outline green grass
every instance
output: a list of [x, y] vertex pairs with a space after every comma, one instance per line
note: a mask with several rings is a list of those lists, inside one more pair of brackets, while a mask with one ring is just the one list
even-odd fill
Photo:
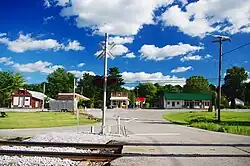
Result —
[[[34, 112], [30, 113], [20, 112], [7, 112], [8, 116], [4, 118], [0, 118], [0, 129], [8, 129], [29, 128], [45, 128], [49, 127], [68, 126], [73, 126], [77, 124], [76, 116], [71, 113], [55, 112]], [[91, 124], [96, 122], [98, 121], [94, 118], [85, 114], [81, 115], [80, 113], [80, 125]]]
[[217, 117], [216, 119], [213, 112], [183, 112], [181, 113], [169, 113], [164, 115], [163, 117], [171, 122], [184, 125], [188, 125], [189, 126], [213, 131], [230, 133], [244, 135], [250, 135], [250, 112], [221, 112], [221, 122], [217, 122]]

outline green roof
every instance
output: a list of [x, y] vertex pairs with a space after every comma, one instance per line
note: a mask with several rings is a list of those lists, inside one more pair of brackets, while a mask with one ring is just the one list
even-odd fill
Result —
[[169, 93], [165, 92], [164, 95], [165, 100], [211, 100], [212, 98], [212, 94], [208, 93]]

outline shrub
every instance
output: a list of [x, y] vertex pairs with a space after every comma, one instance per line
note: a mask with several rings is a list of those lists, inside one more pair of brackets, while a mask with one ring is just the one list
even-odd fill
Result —
[[149, 103], [145, 103], [144, 108], [150, 108], [150, 104]]
[[241, 109], [248, 109], [248, 107], [243, 105], [236, 105], [236, 108]]
[[222, 110], [223, 108], [224, 110], [225, 106], [221, 104], [220, 107]]
[[209, 105], [208, 112], [213, 112], [213, 108], [214, 107], [210, 106]]

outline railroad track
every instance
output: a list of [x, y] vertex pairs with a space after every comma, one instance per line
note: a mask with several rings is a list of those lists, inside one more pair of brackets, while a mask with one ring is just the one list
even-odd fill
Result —
[[87, 153], [63, 152], [40, 151], [33, 151], [11, 150], [0, 150], [0, 155], [4, 155], [13, 156], [17, 155], [28, 156], [35, 156], [52, 157], [56, 157], [65, 159], [69, 159], [75, 161], [82, 161], [105, 162], [109, 162], [119, 157], [121, 157], [123, 146], [122, 144], [115, 144], [117, 143], [110, 144], [113, 142], [109, 142], [106, 144], [100, 144], [78, 143], [70, 143], [48, 142], [28, 142], [8, 141], [0, 141], [0, 146], [14, 146], [35, 147], [55, 147], [64, 148], [69, 147], [79, 149], [84, 149], [93, 151], [91, 153]]
[[250, 144], [187, 144], [165, 143], [158, 144], [146, 143], [123, 143], [103, 144], [98, 144], [76, 143], [68, 143], [46, 142], [28, 142], [6, 141], [0, 141], [0, 146], [21, 146], [30, 147], [34, 146], [45, 147], [58, 147], [62, 148], [67, 147], [72, 147], [78, 149], [87, 149], [92, 150], [93, 153], [84, 153], [62, 152], [40, 151], [33, 151], [11, 150], [0, 150], [0, 155], [5, 155], [12, 156], [16, 155], [27, 156], [33, 156], [56, 157], [76, 161], [80, 161], [103, 162], [109, 162], [116, 159], [120, 157], [250, 157], [250, 152], [247, 154], [170, 154], [172, 153], [166, 154], [155, 154], [133, 153], [122, 153], [123, 146], [183, 146], [190, 146], [188, 147], [202, 146], [209, 147], [207, 146], [222, 147], [250, 147]]

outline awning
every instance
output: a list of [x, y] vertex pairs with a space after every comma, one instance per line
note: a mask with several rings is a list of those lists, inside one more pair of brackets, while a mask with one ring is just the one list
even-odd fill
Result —
[[128, 100], [128, 97], [111, 97], [110, 100]]

